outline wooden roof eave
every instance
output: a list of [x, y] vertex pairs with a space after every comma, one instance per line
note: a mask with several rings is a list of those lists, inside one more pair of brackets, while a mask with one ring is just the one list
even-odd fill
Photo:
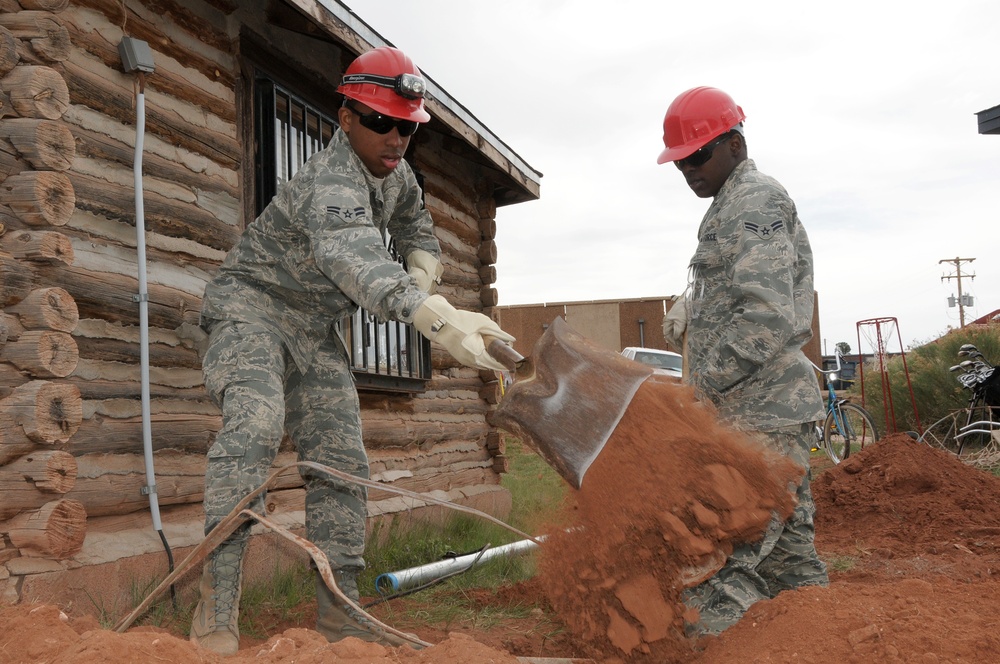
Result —
[[[478, 151], [495, 167], [507, 182], [497, 204], [502, 205], [539, 199], [541, 173], [531, 167], [498, 137], [424, 72], [428, 87], [425, 104], [429, 112], [459, 137]], [[285, 0], [314, 22], [324, 32], [343, 44], [349, 49], [359, 54], [380, 46], [393, 46], [348, 8], [336, 0]]]

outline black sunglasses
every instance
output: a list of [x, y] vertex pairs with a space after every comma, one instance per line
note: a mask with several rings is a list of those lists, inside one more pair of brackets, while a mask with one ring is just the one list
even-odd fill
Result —
[[378, 134], [383, 135], [387, 134], [395, 128], [401, 137], [408, 137], [415, 133], [418, 127], [419, 123], [415, 121], [398, 119], [377, 112], [363, 113], [349, 103], [344, 105], [358, 116], [360, 124], [364, 127]]
[[678, 169], [688, 166], [695, 168], [702, 166], [711, 159], [715, 149], [730, 138], [732, 132], [727, 132], [710, 143], [704, 146], [686, 158], [674, 161]]

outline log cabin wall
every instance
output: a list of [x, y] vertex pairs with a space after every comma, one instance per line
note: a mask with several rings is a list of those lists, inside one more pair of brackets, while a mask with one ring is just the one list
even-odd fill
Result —
[[[201, 540], [204, 454], [222, 420], [203, 389], [199, 357], [189, 331], [197, 324], [203, 287], [253, 212], [252, 104], [248, 98], [248, 69], [276, 55], [291, 70], [331, 91], [363, 42], [320, 34], [299, 10], [277, 0], [0, 0], [0, 459], [0, 602], [25, 601], [58, 587], [72, 570], [161, 554], [164, 550], [151, 525], [142, 446], [137, 249], [133, 177], [137, 76], [124, 73], [117, 47], [124, 34], [149, 42], [157, 70], [145, 77], [144, 194], [148, 288], [151, 424], [158, 498], [166, 538], [178, 553]], [[362, 414], [373, 479], [505, 515], [510, 499], [498, 480], [507, 467], [501, 435], [486, 422], [496, 398], [495, 376], [459, 366], [445, 351], [433, 348], [433, 376], [416, 396], [362, 391]], [[426, 203], [435, 221], [445, 267], [441, 292], [459, 307], [491, 313], [497, 302], [494, 241], [497, 183], [507, 176], [436, 118], [414, 141], [408, 158], [424, 179]], [[294, 527], [303, 521], [303, 493], [297, 472], [286, 472], [266, 503], [271, 515]], [[382, 490], [368, 494], [371, 518], [410, 514], [422, 506]], [[295, 458], [286, 440], [275, 466]]]

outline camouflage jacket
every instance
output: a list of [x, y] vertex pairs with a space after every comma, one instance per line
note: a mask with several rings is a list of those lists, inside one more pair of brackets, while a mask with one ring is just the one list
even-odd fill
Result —
[[345, 134], [338, 129], [327, 147], [313, 155], [278, 192], [258, 218], [251, 223], [227, 255], [214, 278], [207, 284], [201, 311], [203, 319], [247, 321], [264, 324], [282, 336], [298, 367], [304, 371], [309, 365], [316, 350], [330, 332], [332, 324], [355, 312], [359, 304], [381, 320], [412, 321], [412, 315], [427, 296], [385, 248], [385, 232], [390, 233], [401, 256], [419, 248], [439, 257], [441, 248], [433, 233], [433, 222], [422, 202], [422, 192], [408, 164], [402, 161], [383, 181], [374, 177], [355, 154]]
[[778, 181], [757, 171], [753, 160], [745, 160], [736, 167], [711, 203], [698, 232], [699, 245], [690, 263], [691, 280], [687, 300], [689, 320], [687, 350], [691, 384], [718, 407], [722, 417], [739, 429], [765, 431], [821, 419], [824, 408], [815, 371], [801, 349], [810, 338], [814, 303], [812, 254], [805, 229], [801, 225], [793, 202]]

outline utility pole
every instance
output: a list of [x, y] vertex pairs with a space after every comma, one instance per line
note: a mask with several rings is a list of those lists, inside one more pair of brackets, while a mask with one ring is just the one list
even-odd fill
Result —
[[[942, 281], [956, 279], [957, 283], [959, 313], [960, 317], [960, 328], [965, 328], [965, 323], [964, 308], [966, 304], [966, 299], [963, 295], [962, 286], [962, 278], [963, 276], [961, 268], [962, 263], [972, 263], [976, 258], [961, 258], [957, 257], [953, 259], [945, 259], [939, 260], [939, 264], [944, 263], [949, 263], [955, 265], [955, 274], [951, 275], [945, 275], [941, 277]], [[971, 279], [975, 278], [976, 274], [966, 275]], [[971, 298], [968, 303], [971, 305]]]

